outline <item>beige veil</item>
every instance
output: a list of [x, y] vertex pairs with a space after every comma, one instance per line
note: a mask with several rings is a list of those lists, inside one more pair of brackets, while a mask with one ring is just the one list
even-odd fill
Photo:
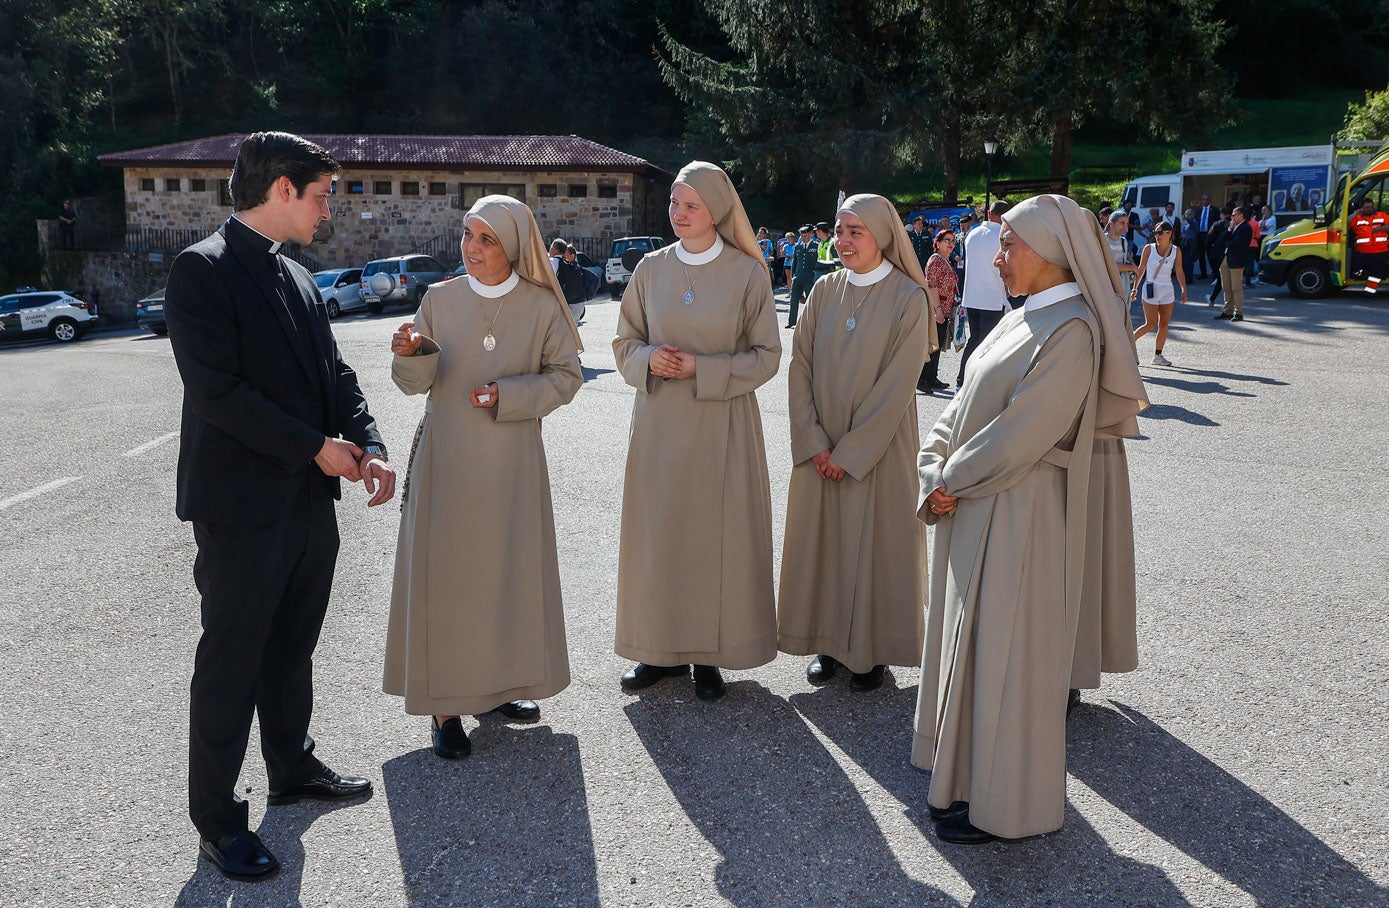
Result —
[[675, 183], [687, 185], [699, 195], [711, 213], [718, 233], [723, 240], [759, 262], [763, 261], [762, 253], [739, 196], [726, 172], [715, 164], [694, 160], [682, 168], [676, 177]]
[[1101, 356], [1095, 434], [1099, 438], [1121, 438], [1139, 435], [1136, 415], [1150, 405], [1134, 359], [1133, 344], [1126, 317], [1127, 303], [1119, 301], [1123, 294], [1116, 266], [1101, 236], [1096, 218], [1067, 196], [1043, 195], [1024, 200], [1006, 213], [1002, 219], [1032, 249], [1050, 263], [1070, 271], [1081, 288], [1083, 296], [1101, 328]]
[[480, 198], [465, 215], [465, 225], [471, 218], [478, 218], [488, 225], [497, 236], [512, 267], [522, 279], [552, 292], [573, 333], [579, 352], [583, 352], [584, 348], [576, 325], [549, 259], [548, 252], [532, 212], [523, 202], [506, 195], [491, 195]]
[[[896, 210], [888, 199], [874, 194], [856, 194], [846, 199], [838, 211], [848, 211], [862, 220], [877, 244], [885, 259], [915, 283], [925, 289], [927, 285], [924, 273]], [[940, 347], [932, 319], [931, 329], [928, 333], [928, 356]]]

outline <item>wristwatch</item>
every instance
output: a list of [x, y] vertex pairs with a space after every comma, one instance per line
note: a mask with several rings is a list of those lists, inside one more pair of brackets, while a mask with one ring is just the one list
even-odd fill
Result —
[[364, 455], [375, 455], [384, 460], [388, 460], [387, 452], [383, 445], [376, 444], [369, 444], [362, 448]]

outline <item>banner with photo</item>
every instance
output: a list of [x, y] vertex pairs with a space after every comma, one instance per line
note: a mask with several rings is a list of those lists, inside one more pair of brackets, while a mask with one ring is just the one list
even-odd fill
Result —
[[937, 230], [946, 227], [941, 221], [947, 221], [950, 229], [958, 231], [961, 216], [968, 213], [973, 213], [973, 209], [969, 207], [937, 207], [911, 211], [906, 220], [908, 227], [917, 216], [924, 216], [926, 220], [927, 231], [932, 234]]
[[1269, 183], [1269, 203], [1276, 216], [1299, 214], [1311, 214], [1314, 206], [1325, 202], [1330, 170], [1325, 167], [1289, 167], [1271, 169]]

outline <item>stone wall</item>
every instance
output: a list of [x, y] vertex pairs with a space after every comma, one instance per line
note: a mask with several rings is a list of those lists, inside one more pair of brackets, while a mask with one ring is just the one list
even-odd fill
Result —
[[[664, 214], [653, 223], [650, 201], [655, 197], [664, 211], [664, 189], [649, 178], [631, 173], [536, 171], [395, 171], [346, 169], [339, 175], [330, 204], [332, 215], [306, 250], [328, 267], [360, 266], [371, 259], [407, 253], [438, 237], [461, 237], [464, 213], [480, 195], [495, 193], [512, 194], [531, 207], [546, 241], [560, 235], [594, 254], [605, 255], [608, 242], [623, 235], [664, 232]], [[125, 169], [126, 223], [131, 226], [214, 231], [232, 211], [224, 185], [227, 172], [187, 168]], [[439, 241], [435, 254], [457, 260], [456, 239]]]
[[135, 320], [135, 302], [145, 296], [165, 286], [172, 258], [121, 252], [86, 252], [49, 249], [47, 253], [44, 287], [70, 291], [83, 300], [96, 305], [104, 324], [133, 324]]

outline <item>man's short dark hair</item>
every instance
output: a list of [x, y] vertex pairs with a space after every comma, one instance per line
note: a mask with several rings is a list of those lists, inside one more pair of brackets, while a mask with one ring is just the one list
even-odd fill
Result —
[[236, 212], [255, 208], [267, 201], [272, 186], [281, 177], [287, 177], [295, 188], [298, 197], [302, 197], [307, 187], [327, 174], [337, 175], [342, 167], [324, 148], [297, 135], [274, 131], [252, 133], [241, 143], [229, 186]]
[[568, 244], [563, 238], [555, 238], [550, 245], [550, 251], [554, 253], [557, 249], [562, 252], [567, 248]]
[[993, 201], [987, 212], [991, 215], [1001, 216], [1009, 211], [1012, 206], [1010, 202], [1001, 199]]

